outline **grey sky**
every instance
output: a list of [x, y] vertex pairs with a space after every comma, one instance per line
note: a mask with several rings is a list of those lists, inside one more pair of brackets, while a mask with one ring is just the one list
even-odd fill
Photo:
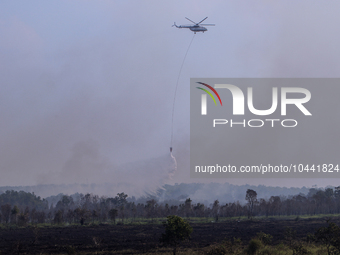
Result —
[[[339, 77], [340, 37], [338, 31], [340, 2], [333, 1], [162, 1], [1, 1], [0, 6], [0, 132], [1, 150], [0, 157], [1, 185], [33, 185], [43, 183], [108, 182], [141, 183], [141, 187], [168, 182], [197, 182], [189, 177], [189, 78], [197, 77]], [[175, 113], [174, 154], [178, 161], [178, 169], [171, 180], [166, 178], [171, 130], [171, 113], [175, 86], [180, 66], [193, 33], [188, 30], [171, 27], [175, 20], [178, 24], [188, 24], [186, 17], [198, 22], [208, 15], [207, 23], [215, 23], [216, 27], [208, 27], [209, 32], [196, 34], [183, 68], [177, 93]], [[320, 185], [337, 184], [337, 180], [255, 180], [233, 179], [231, 183], [243, 183], [296, 186], [316, 184]], [[164, 158], [164, 174], [150, 168]], [[214, 180], [224, 182], [229, 180]]]

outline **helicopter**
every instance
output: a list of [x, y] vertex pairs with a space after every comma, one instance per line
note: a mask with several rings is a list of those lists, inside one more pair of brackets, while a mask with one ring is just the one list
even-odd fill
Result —
[[185, 17], [186, 19], [195, 24], [196, 25], [183, 25], [177, 26], [175, 22], [173, 26], [177, 27], [178, 28], [188, 28], [196, 34], [196, 32], [203, 32], [203, 34], [208, 29], [203, 26], [215, 26], [215, 24], [201, 24], [202, 22], [208, 18], [209, 17], [204, 18], [204, 19], [197, 23], [193, 21], [186, 17]]

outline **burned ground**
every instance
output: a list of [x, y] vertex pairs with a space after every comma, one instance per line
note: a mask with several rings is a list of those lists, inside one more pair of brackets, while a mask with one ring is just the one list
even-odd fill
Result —
[[[126, 225], [112, 225], [100, 224], [98, 225], [76, 226], [60, 226], [36, 227], [30, 226], [23, 228], [17, 228], [5, 227], [0, 230], [0, 250], [1, 254], [67, 254], [73, 251], [82, 252], [89, 254], [99, 251], [108, 252], [115, 252], [119, 253], [128, 250], [136, 254], [147, 252], [152, 252], [160, 247], [159, 239], [165, 228], [160, 224]], [[315, 219], [301, 219], [297, 220], [265, 219], [249, 221], [239, 221], [235, 220], [216, 223], [191, 223], [193, 230], [190, 241], [182, 244], [184, 248], [200, 249], [221, 242], [226, 239], [232, 240], [239, 237], [243, 242], [247, 242], [259, 232], [264, 232], [273, 236], [273, 244], [277, 244], [284, 241], [284, 237], [285, 229], [288, 227], [296, 231], [296, 239], [302, 239], [306, 237], [308, 233], [315, 233], [316, 229], [327, 225], [326, 218], [319, 218]], [[340, 218], [334, 218], [330, 220], [338, 224], [340, 224]]]

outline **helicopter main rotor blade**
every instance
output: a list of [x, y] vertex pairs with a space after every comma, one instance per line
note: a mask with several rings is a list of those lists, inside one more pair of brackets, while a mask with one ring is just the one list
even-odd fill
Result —
[[193, 21], [186, 17], [185, 18], [195, 24], [197, 23]]
[[199, 24], [202, 26], [215, 26], [215, 24]]
[[196, 24], [199, 24], [208, 18], [207, 16], [206, 18], [205, 18], [198, 23]]

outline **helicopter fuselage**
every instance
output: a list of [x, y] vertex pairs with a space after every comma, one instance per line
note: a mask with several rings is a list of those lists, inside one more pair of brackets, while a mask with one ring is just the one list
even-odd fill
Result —
[[203, 32], [207, 31], [207, 28], [200, 26], [193, 26], [189, 28], [191, 31], [196, 32]]
[[203, 32], [207, 31], [207, 28], [206, 28], [202, 26], [198, 26], [194, 25], [195, 26], [191, 26], [179, 25], [181, 26], [174, 25], [178, 28], [188, 28], [192, 31], [196, 33], [197, 32]]

